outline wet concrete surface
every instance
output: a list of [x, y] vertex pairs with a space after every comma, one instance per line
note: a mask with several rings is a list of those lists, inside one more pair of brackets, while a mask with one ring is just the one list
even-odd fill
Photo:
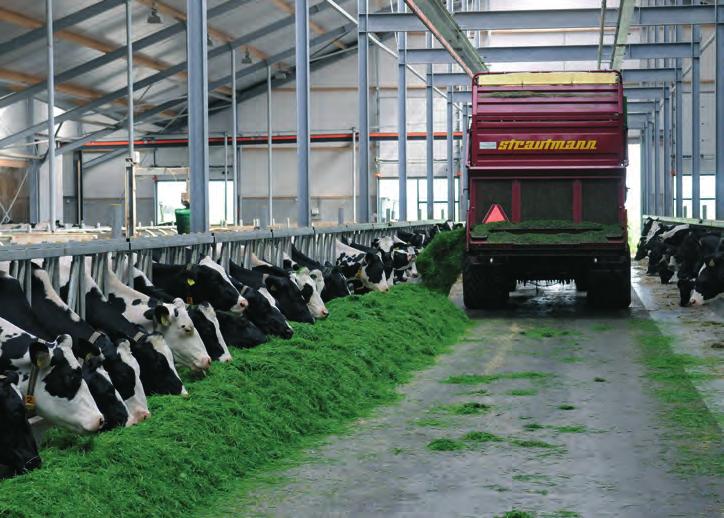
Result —
[[[576, 290], [569, 288], [527, 289], [517, 291], [509, 311], [469, 313], [475, 324], [454, 349], [400, 390], [403, 396], [400, 402], [380, 409], [373, 417], [355, 423], [347, 434], [330, 438], [325, 444], [308, 452], [309, 462], [272, 474], [273, 483], [258, 483], [251, 493], [230, 497], [223, 510], [225, 515], [304, 517], [320, 516], [493, 517], [515, 508], [546, 516], [623, 517], [722, 517], [724, 485], [720, 479], [679, 475], [672, 467], [675, 451], [659, 405], [645, 379], [630, 320], [647, 317], [647, 311], [638, 298], [629, 310], [604, 314], [589, 310]], [[502, 379], [482, 378], [487, 383], [455, 384], [445, 382], [449, 377], [469, 374], [493, 376], [502, 374]], [[461, 450], [433, 452], [427, 445], [438, 439], [451, 439]], [[494, 433], [497, 441], [479, 442], [462, 439], [468, 432]], [[489, 408], [461, 407], [466, 403], [481, 403]], [[504, 373], [534, 373], [511, 379]], [[458, 286], [450, 297], [460, 299]], [[460, 414], [460, 407], [478, 412]]]

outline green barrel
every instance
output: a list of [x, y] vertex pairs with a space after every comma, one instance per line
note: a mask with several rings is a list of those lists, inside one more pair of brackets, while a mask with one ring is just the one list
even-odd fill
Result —
[[178, 234], [183, 234], [190, 233], [190, 221], [191, 213], [190, 209], [186, 208], [175, 209], [176, 225]]

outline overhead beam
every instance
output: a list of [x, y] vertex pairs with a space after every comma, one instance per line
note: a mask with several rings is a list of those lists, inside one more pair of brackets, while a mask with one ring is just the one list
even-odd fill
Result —
[[[289, 15], [295, 15], [295, 7], [284, 0], [272, 0], [272, 2], [276, 8]], [[319, 35], [324, 34], [329, 31], [327, 29], [318, 23], [310, 19], [309, 24], [309, 28], [315, 33]], [[334, 45], [340, 49], [346, 49], [347, 47], [344, 43], [339, 41], [335, 41]]]
[[[454, 14], [454, 19], [461, 29], [475, 31], [530, 29], [565, 29], [586, 28], [595, 29], [599, 27], [601, 11], [598, 7], [587, 9], [557, 9], [461, 12]], [[634, 9], [631, 21], [632, 26], [707, 24], [716, 22], [714, 5], [695, 5], [693, 6], [673, 6], [639, 7]], [[426, 30], [424, 25], [414, 14], [390, 13], [368, 14], [368, 29], [372, 32], [416, 32]], [[618, 17], [618, 8], [606, 9], [607, 26], [613, 27]], [[720, 24], [723, 20], [721, 11], [718, 15]]]
[[[478, 53], [486, 63], [566, 61], [596, 61], [597, 45], [568, 45], [564, 46], [529, 46], [507, 47], [486, 47], [478, 49]], [[626, 45], [624, 59], [638, 60], [643, 59], [688, 57], [690, 53], [690, 46], [686, 43], [639, 43]], [[408, 53], [408, 64], [451, 64], [455, 61], [445, 49], [410, 49]]]

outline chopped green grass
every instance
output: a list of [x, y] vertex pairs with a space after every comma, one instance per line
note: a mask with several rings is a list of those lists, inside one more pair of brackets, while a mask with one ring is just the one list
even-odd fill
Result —
[[600, 332], [604, 332], [613, 330], [614, 328], [611, 324], [603, 323], [599, 324], [595, 324], [591, 326], [591, 330], [593, 331]]
[[413, 421], [414, 425], [422, 427], [434, 427], [439, 428], [448, 427], [452, 424], [450, 422], [439, 418], [426, 417], [424, 418], [420, 418]]
[[196, 515], [232, 488], [239, 488], [257, 472], [301, 452], [304, 446], [328, 433], [343, 431], [353, 419], [369, 414], [374, 407], [398, 398], [395, 387], [409, 379], [413, 371], [431, 364], [436, 355], [454, 343], [467, 325], [467, 318], [444, 297], [419, 286], [403, 285], [387, 293], [348, 297], [329, 302], [330, 317], [313, 325], [295, 324], [295, 336], [289, 341], [273, 339], [258, 348], [234, 352], [234, 360], [228, 364], [214, 364], [206, 379], [186, 382], [191, 397], [150, 396], [151, 419], [133, 427], [118, 429], [88, 438], [53, 430], [48, 435], [47, 447], [42, 450], [43, 467], [29, 474], [0, 482], [0, 514], [3, 518], [44, 516], [131, 517], [152, 516], [179, 517]]
[[513, 480], [521, 482], [527, 482], [547, 485], [551, 486], [555, 484], [550, 481], [550, 477], [548, 475], [540, 474], [517, 474], [512, 477]]
[[509, 395], [514, 396], [532, 396], [537, 395], [538, 391], [536, 389], [532, 388], [527, 388], [529, 389], [514, 389], [508, 392]]
[[474, 431], [468, 433], [463, 436], [463, 440], [467, 441], [480, 442], [503, 442], [504, 438], [491, 433], [479, 431]]
[[511, 372], [506, 372], [488, 375], [474, 374], [453, 375], [442, 382], [452, 384], [485, 384], [506, 379], [544, 379], [550, 377], [551, 373], [532, 371], [515, 371]]
[[558, 510], [551, 513], [547, 513], [541, 516], [545, 518], [580, 518], [581, 516], [578, 512], [563, 509], [562, 510]]
[[556, 432], [561, 433], [585, 433], [589, 431], [585, 426], [581, 425], [566, 425], [564, 426], [554, 426], [553, 428]]
[[676, 469], [686, 474], [701, 475], [724, 476], [724, 442], [719, 424], [716, 418], [707, 408], [693, 384], [693, 379], [708, 379], [709, 375], [693, 372], [689, 369], [706, 365], [709, 361], [682, 354], [673, 353], [673, 337], [661, 334], [654, 322], [646, 319], [631, 320], [631, 325], [637, 332], [636, 337], [641, 350], [641, 360], [646, 370], [646, 375], [652, 384], [652, 391], [662, 404], [662, 415], [670, 428], [669, 436], [674, 440], [679, 455], [675, 462]]
[[431, 289], [447, 295], [461, 273], [465, 246], [465, 229], [457, 229], [450, 231], [438, 232], [433, 239], [416, 258], [416, 266], [422, 277], [424, 285]]
[[521, 447], [530, 448], [560, 448], [560, 446], [543, 441], [530, 439], [510, 439], [510, 444]]
[[524, 511], [520, 510], [514, 508], [514, 509], [508, 511], [501, 515], [496, 515], [496, 518], [535, 518], [535, 515], [529, 512]]
[[447, 438], [443, 438], [439, 439], [436, 439], [427, 444], [427, 448], [433, 451], [452, 451], [461, 450], [466, 447], [464, 443], [458, 440], [451, 439]]
[[477, 225], [470, 230], [473, 237], [479, 237], [486, 236], [489, 243], [535, 244], [553, 244], [594, 243], [607, 242], [609, 237], [616, 238], [623, 238], [623, 228], [618, 224], [604, 224], [588, 222], [576, 223], [563, 220], [530, 220], [518, 223], [508, 222], [497, 222]]
[[457, 405], [453, 405], [450, 409], [451, 413], [458, 415], [464, 415], [479, 414], [490, 410], [491, 406], [483, 403], [475, 402], [468, 402], [461, 404]]
[[574, 410], [576, 407], [574, 405], [570, 404], [562, 404], [557, 407], [561, 410], [563, 410], [567, 411]]
[[545, 428], [545, 426], [541, 424], [537, 423], [529, 423], [523, 426], [526, 431], [533, 431], [543, 429]]
[[595, 377], [594, 380], [594, 382], [606, 382], [607, 380], [605, 378], [601, 377]]
[[574, 334], [576, 334], [571, 331], [557, 328], [541, 326], [542, 327], [538, 327], [521, 331], [520, 335], [521, 334], [530, 338], [538, 339], [542, 339], [546, 338], [568, 336]]

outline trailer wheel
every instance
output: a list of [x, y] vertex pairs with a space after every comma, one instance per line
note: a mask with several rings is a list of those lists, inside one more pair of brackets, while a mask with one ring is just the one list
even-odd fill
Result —
[[469, 309], [497, 309], [505, 307], [508, 301], [510, 282], [500, 267], [492, 267], [473, 264], [467, 256], [463, 265], [463, 299], [465, 307]]
[[587, 274], [583, 274], [575, 277], [574, 280], [575, 286], [577, 291], [588, 291], [588, 276]]
[[588, 284], [587, 300], [592, 306], [603, 309], [623, 309], [629, 307], [631, 303], [631, 287], [630, 258], [626, 257], [621, 265], [615, 268], [600, 271], [594, 270], [590, 272], [588, 279]]

